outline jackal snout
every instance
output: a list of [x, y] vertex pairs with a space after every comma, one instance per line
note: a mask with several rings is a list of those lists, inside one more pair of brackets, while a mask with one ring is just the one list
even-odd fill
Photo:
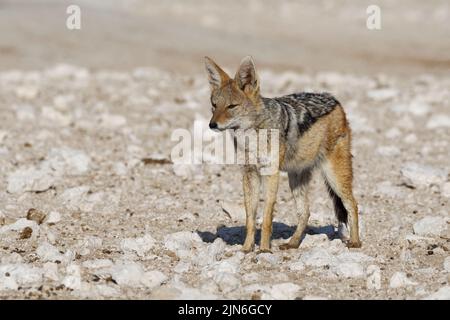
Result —
[[212, 118], [209, 124], [209, 128], [212, 129], [217, 129], [218, 126], [216, 122], [213, 122]]

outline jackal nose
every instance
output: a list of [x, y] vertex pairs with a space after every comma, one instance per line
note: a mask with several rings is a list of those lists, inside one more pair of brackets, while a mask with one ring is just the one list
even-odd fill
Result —
[[219, 126], [216, 125], [218, 124], [214, 122], [210, 122], [209, 125], [210, 129], [215, 129]]

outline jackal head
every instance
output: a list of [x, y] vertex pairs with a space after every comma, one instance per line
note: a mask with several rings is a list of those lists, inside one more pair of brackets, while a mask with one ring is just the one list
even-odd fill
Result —
[[219, 67], [212, 59], [205, 57], [205, 64], [211, 89], [212, 117], [209, 124], [210, 128], [216, 131], [220, 131], [228, 129], [241, 129], [245, 130], [254, 127], [256, 123], [259, 109], [261, 108], [262, 101], [259, 92], [259, 82], [256, 73], [255, 66], [251, 57], [247, 56], [242, 60], [239, 68], [234, 78], [230, 78], [228, 74]]

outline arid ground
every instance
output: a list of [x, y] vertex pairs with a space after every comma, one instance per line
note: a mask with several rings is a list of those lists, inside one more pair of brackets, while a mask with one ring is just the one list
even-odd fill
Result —
[[[79, 1], [82, 14], [82, 30], [68, 31], [65, 26], [65, 1], [0, 1], [0, 299], [34, 298], [174, 299], [450, 299], [450, 161], [450, 24], [450, 6], [445, 0], [426, 4], [420, 1], [378, 1], [382, 11], [382, 30], [370, 31], [365, 26], [367, 4], [362, 1], [279, 2], [273, 1], [221, 4], [210, 1], [171, 1], [169, 5], [158, 1]], [[240, 171], [237, 165], [173, 165], [170, 154], [177, 142], [170, 138], [175, 129], [192, 129], [195, 119], [206, 126], [210, 118], [209, 89], [202, 63], [204, 54], [215, 58], [232, 74], [243, 56], [251, 53], [259, 70], [262, 94], [269, 97], [300, 91], [326, 91], [335, 95], [345, 108], [353, 132], [354, 190], [360, 208], [362, 249], [347, 249], [337, 235], [332, 205], [319, 175], [314, 177], [310, 198], [312, 214], [307, 233], [299, 249], [282, 251], [277, 248], [293, 234], [297, 218], [286, 175], [282, 176], [275, 216], [272, 253], [240, 253], [244, 235], [245, 216]]]

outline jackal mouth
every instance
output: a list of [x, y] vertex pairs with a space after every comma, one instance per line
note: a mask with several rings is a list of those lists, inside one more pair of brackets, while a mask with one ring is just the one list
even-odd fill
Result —
[[235, 126], [230, 126], [218, 127], [211, 130], [218, 132], [219, 132], [227, 130], [238, 130], [240, 128], [239, 125], [233, 125]]
[[221, 132], [225, 130], [225, 129], [220, 128], [216, 127], [217, 128], [209, 129], [215, 132]]

